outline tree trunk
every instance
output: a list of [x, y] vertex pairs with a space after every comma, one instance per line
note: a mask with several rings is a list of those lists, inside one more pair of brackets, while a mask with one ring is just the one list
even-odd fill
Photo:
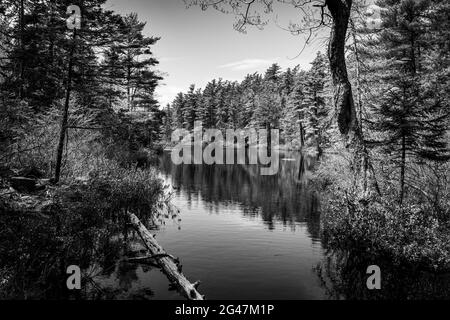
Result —
[[204, 298], [197, 290], [199, 282], [193, 284], [187, 280], [185, 276], [181, 272], [181, 270], [174, 261], [173, 257], [167, 254], [161, 246], [156, 241], [154, 237], [134, 214], [129, 214], [130, 221], [140, 236], [151, 255], [150, 257], [153, 257], [172, 283], [176, 284], [187, 298], [190, 300], [204, 300]]
[[131, 111], [131, 68], [130, 63], [131, 60], [130, 55], [127, 56], [129, 65], [127, 67], [127, 105], [128, 111]]
[[342, 135], [347, 135], [352, 131], [358, 135], [356, 114], [352, 92], [352, 88], [348, 77], [345, 56], [346, 35], [348, 27], [352, 3], [352, 0], [327, 0], [326, 5], [333, 19], [333, 24], [331, 30], [330, 41], [328, 50], [328, 54], [334, 89], [334, 102], [337, 116], [338, 127]]
[[59, 141], [57, 149], [57, 153], [54, 183], [58, 183], [60, 179], [62, 161], [64, 145], [64, 142], [66, 138], [66, 133], [68, 129], [68, 114], [69, 110], [70, 98], [72, 88], [73, 66], [74, 55], [75, 49], [76, 33], [76, 29], [74, 29], [73, 36], [73, 41], [69, 55], [68, 69], [67, 76], [66, 93], [62, 119], [61, 122]]
[[20, 1], [19, 15], [19, 19], [20, 39], [20, 56], [19, 75], [20, 79], [19, 92], [19, 99], [22, 99], [24, 94], [24, 74], [25, 52], [25, 48], [24, 37], [25, 33], [24, 26], [24, 0]]
[[363, 126], [363, 105], [361, 84], [360, 61], [359, 52], [357, 42], [356, 33], [356, 29], [352, 21], [351, 26], [352, 30], [351, 31], [353, 42], [353, 46], [355, 58], [356, 80], [357, 103], [357, 107], [359, 126], [361, 140], [363, 143], [363, 157], [362, 161], [363, 173], [363, 194], [366, 195], [367, 191], [368, 181], [368, 177], [367, 173], [369, 168], [369, 152], [366, 145], [364, 141]]
[[402, 150], [401, 163], [400, 182], [400, 197], [399, 201], [401, 205], [403, 203], [404, 193], [405, 177], [406, 157], [406, 139], [405, 135], [403, 135], [402, 140]]
[[301, 120], [299, 121], [300, 131], [300, 136], [301, 148], [304, 148], [305, 143], [304, 132], [303, 124]]

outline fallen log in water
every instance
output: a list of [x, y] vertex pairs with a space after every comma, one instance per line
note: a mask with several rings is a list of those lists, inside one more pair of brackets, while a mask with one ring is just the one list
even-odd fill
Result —
[[197, 290], [199, 282], [193, 284], [188, 281], [181, 271], [181, 269], [173, 257], [167, 254], [164, 250], [156, 241], [154, 237], [135, 215], [130, 213], [129, 215], [130, 221], [133, 226], [139, 234], [151, 255], [147, 258], [152, 258], [161, 268], [171, 282], [177, 286], [188, 299], [193, 300], [204, 300], [204, 298]]

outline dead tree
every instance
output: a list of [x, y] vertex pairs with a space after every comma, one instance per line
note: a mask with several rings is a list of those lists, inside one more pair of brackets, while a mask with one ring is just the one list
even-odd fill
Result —
[[154, 237], [135, 215], [130, 213], [129, 216], [130, 222], [137, 232], [151, 255], [134, 259], [135, 261], [145, 259], [153, 259], [172, 283], [177, 286], [184, 295], [190, 300], [204, 300], [204, 297], [197, 290], [200, 283], [199, 281], [192, 283], [183, 275], [179, 263], [176, 258], [166, 253], [162, 247], [157, 243]]

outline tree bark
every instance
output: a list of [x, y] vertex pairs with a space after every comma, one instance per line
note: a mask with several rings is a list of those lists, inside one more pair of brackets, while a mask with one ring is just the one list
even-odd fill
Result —
[[197, 290], [199, 282], [193, 284], [187, 280], [185, 276], [181, 273], [181, 269], [177, 265], [172, 257], [166, 253], [162, 247], [157, 243], [154, 237], [134, 214], [129, 214], [130, 221], [140, 236], [151, 255], [156, 261], [171, 282], [178, 286], [184, 295], [190, 300], [204, 300], [204, 298]]
[[73, 67], [74, 53], [75, 53], [76, 29], [74, 29], [73, 36], [73, 41], [69, 55], [68, 69], [67, 76], [66, 93], [62, 119], [61, 124], [59, 140], [57, 151], [56, 165], [55, 172], [54, 183], [58, 183], [60, 179], [62, 161], [64, 146], [64, 142], [66, 138], [66, 134], [68, 129], [68, 116], [70, 100], [71, 93], [72, 87]]
[[300, 119], [299, 121], [300, 135], [301, 148], [304, 148], [305, 144], [304, 131], [302, 120]]
[[24, 5], [24, 0], [20, 0], [19, 14], [19, 18], [20, 40], [20, 56], [19, 75], [20, 79], [19, 92], [19, 99], [22, 99], [24, 94], [24, 75], [25, 53], [25, 48], [24, 37], [25, 33], [24, 10], [25, 12]]
[[[128, 111], [131, 111], [131, 68], [129, 64], [127, 67], [127, 105]], [[129, 57], [128, 59], [130, 59]]]
[[403, 135], [402, 140], [402, 148], [401, 163], [400, 182], [400, 195], [399, 199], [400, 205], [403, 203], [404, 193], [405, 179], [406, 159], [406, 137], [407, 136]]
[[356, 112], [352, 92], [352, 87], [348, 78], [345, 56], [345, 49], [346, 39], [352, 3], [352, 0], [327, 0], [326, 5], [333, 19], [333, 23], [330, 37], [330, 41], [328, 51], [328, 55], [334, 88], [334, 103], [337, 115], [338, 127], [342, 135], [348, 135], [352, 130], [357, 135], [357, 125]]

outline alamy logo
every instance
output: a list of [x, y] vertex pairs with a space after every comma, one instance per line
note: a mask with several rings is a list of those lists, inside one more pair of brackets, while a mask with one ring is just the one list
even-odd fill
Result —
[[68, 267], [66, 272], [70, 275], [67, 280], [66, 283], [68, 289], [71, 290], [80, 290], [81, 288], [81, 272], [80, 267], [75, 265], [72, 265]]
[[178, 129], [173, 132], [171, 138], [171, 142], [178, 142], [172, 151], [171, 158], [174, 164], [178, 165], [183, 164], [239, 164], [243, 165], [248, 164], [267, 166], [260, 168], [260, 175], [274, 175], [278, 172], [279, 166], [279, 130], [253, 129], [228, 129], [225, 133], [225, 140], [222, 131], [215, 129], [209, 129], [203, 130], [202, 121], [196, 121], [194, 127], [193, 134], [185, 129]]
[[67, 9], [67, 14], [71, 15], [68, 17], [66, 21], [67, 25], [67, 28], [71, 30], [78, 29], [76, 30], [81, 29], [81, 10], [79, 6], [75, 5], [70, 5]]
[[375, 289], [380, 290], [381, 288], [381, 270], [379, 266], [375, 265], [372, 265], [368, 267], [366, 272], [367, 274], [371, 274], [367, 280], [366, 284], [368, 289], [370, 290], [374, 290]]

